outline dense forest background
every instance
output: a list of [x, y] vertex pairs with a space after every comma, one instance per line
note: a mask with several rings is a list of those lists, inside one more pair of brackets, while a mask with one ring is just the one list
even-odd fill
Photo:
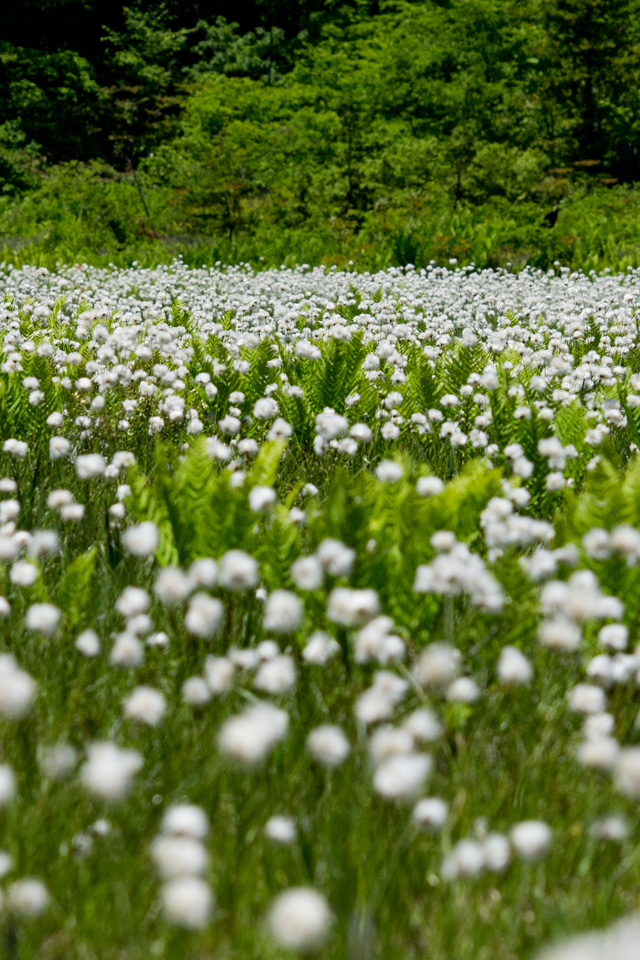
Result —
[[240, 8], [229, 2], [171, 0], [120, 5], [102, 0], [6, 0], [0, 10], [0, 245], [5, 262], [159, 262], [180, 254], [193, 264], [245, 260], [258, 264], [308, 262], [369, 267], [434, 261], [514, 266], [565, 264], [595, 270], [640, 264], [640, 22], [640, 0], [250, 0]]

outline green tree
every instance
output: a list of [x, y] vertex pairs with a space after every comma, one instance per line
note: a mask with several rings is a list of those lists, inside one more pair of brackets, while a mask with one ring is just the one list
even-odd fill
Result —
[[[637, 134], [638, 85], [640, 80], [640, 6], [636, 0], [540, 0], [544, 35], [541, 51], [541, 66], [548, 79], [540, 92], [551, 96], [560, 109], [559, 113], [569, 137], [570, 159], [576, 161], [610, 161], [615, 154], [619, 141]], [[558, 135], [556, 123], [551, 135]]]

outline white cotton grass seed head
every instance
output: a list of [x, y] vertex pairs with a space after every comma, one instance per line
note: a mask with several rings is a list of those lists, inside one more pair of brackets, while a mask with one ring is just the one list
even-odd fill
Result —
[[34, 585], [40, 574], [40, 570], [36, 564], [26, 561], [19, 560], [14, 563], [11, 568], [9, 574], [10, 581], [17, 586], [24, 587], [30, 587]]
[[50, 897], [46, 885], [36, 878], [22, 878], [15, 881], [8, 887], [6, 895], [6, 905], [8, 910], [20, 917], [27, 918], [32, 918], [42, 915], [49, 905]]
[[220, 560], [219, 575], [219, 581], [221, 586], [230, 591], [239, 591], [253, 589], [258, 585], [258, 565], [254, 558], [245, 552], [235, 549], [227, 552]]
[[205, 658], [204, 672], [206, 684], [213, 695], [221, 695], [227, 692], [232, 687], [235, 674], [235, 667], [231, 660], [226, 657], [218, 657], [210, 655]]
[[261, 513], [266, 512], [275, 504], [276, 498], [276, 492], [272, 487], [266, 486], [254, 486], [249, 493], [249, 506], [251, 511], [255, 513]]
[[109, 801], [116, 801], [124, 799], [132, 788], [134, 776], [143, 765], [143, 758], [138, 752], [130, 749], [122, 749], [112, 742], [106, 741], [92, 744], [87, 748], [87, 759], [81, 770], [81, 779], [87, 790], [102, 799]]
[[446, 694], [447, 699], [452, 702], [458, 702], [470, 704], [477, 702], [480, 696], [480, 691], [478, 686], [473, 679], [466, 677], [459, 677], [452, 682], [447, 689]]
[[207, 639], [215, 635], [219, 630], [224, 614], [224, 607], [220, 600], [203, 593], [197, 593], [191, 597], [185, 616], [184, 621], [187, 632], [202, 639]]
[[264, 628], [268, 633], [287, 634], [295, 632], [301, 625], [304, 609], [301, 600], [295, 593], [282, 589], [276, 589], [268, 596], [265, 604], [263, 622]]
[[54, 530], [33, 530], [31, 538], [27, 546], [28, 555], [34, 558], [57, 554], [60, 548], [60, 543], [58, 535]]
[[378, 595], [375, 590], [369, 588], [359, 589], [352, 589], [344, 587], [335, 587], [329, 595], [327, 606], [327, 615], [328, 619], [342, 626], [349, 627], [358, 627], [363, 626], [370, 620], [378, 614], [380, 606]]
[[289, 717], [286, 712], [266, 702], [261, 702], [247, 708], [241, 713], [231, 717], [223, 725], [218, 736], [218, 747], [223, 754], [233, 760], [247, 766], [254, 766], [264, 760], [269, 752], [286, 736], [289, 724]]
[[51, 780], [58, 781], [63, 780], [74, 771], [78, 763], [78, 752], [71, 744], [63, 743], [57, 743], [45, 748], [42, 753], [40, 764], [44, 773], [47, 778]]
[[208, 884], [201, 878], [197, 876], [180, 876], [163, 885], [161, 893], [163, 912], [168, 922], [176, 926], [191, 930], [203, 929], [209, 921], [214, 909], [215, 903], [212, 892]]
[[448, 881], [454, 881], [460, 877], [469, 877], [476, 876], [482, 872], [486, 865], [485, 852], [481, 841], [465, 838], [456, 843], [448, 856], [444, 859], [442, 867], [442, 878]]
[[419, 683], [426, 687], [439, 687], [448, 686], [456, 679], [460, 664], [460, 652], [450, 645], [442, 642], [436, 642], [427, 646], [420, 655], [414, 667], [414, 673]]
[[610, 814], [592, 822], [589, 833], [595, 840], [608, 840], [614, 842], [623, 842], [629, 837], [630, 831], [629, 821], [623, 816], [615, 814]]
[[574, 651], [580, 646], [582, 635], [579, 626], [571, 621], [561, 616], [556, 616], [541, 623], [538, 630], [538, 639], [542, 645], [561, 651]]
[[159, 600], [169, 606], [174, 606], [184, 601], [194, 589], [194, 583], [190, 576], [177, 566], [168, 566], [159, 571], [153, 589]]
[[53, 636], [58, 628], [61, 612], [57, 607], [50, 603], [37, 603], [31, 605], [27, 610], [25, 618], [25, 624], [29, 630], [47, 637]]
[[627, 627], [624, 624], [616, 623], [604, 625], [598, 633], [598, 638], [601, 644], [606, 647], [618, 651], [622, 651], [626, 650], [628, 644], [629, 632]]
[[355, 551], [348, 547], [343, 542], [329, 538], [322, 541], [316, 549], [316, 554], [327, 574], [334, 577], [348, 577], [351, 573], [355, 559]]
[[419, 496], [423, 497], [441, 494], [444, 489], [444, 484], [442, 480], [433, 476], [423, 476], [418, 479], [416, 483], [416, 491]]
[[602, 712], [585, 716], [583, 730], [585, 737], [597, 739], [604, 737], [613, 735], [615, 728], [615, 719], [613, 714]]
[[0, 535], [0, 562], [5, 563], [13, 561], [18, 555], [20, 551], [20, 546], [13, 537]]
[[440, 798], [434, 797], [422, 798], [415, 806], [412, 813], [413, 819], [418, 825], [426, 829], [436, 832], [442, 829], [446, 822], [449, 812], [448, 804]]
[[375, 771], [373, 782], [376, 792], [386, 799], [406, 801], [414, 799], [418, 796], [431, 769], [432, 763], [431, 758], [424, 754], [407, 754], [393, 756], [381, 763]]
[[198, 676], [193, 676], [185, 680], [181, 689], [182, 698], [188, 704], [195, 707], [205, 705], [211, 700], [212, 692], [205, 678]]
[[159, 874], [163, 880], [169, 880], [181, 876], [200, 876], [206, 873], [209, 862], [208, 854], [199, 840], [189, 836], [163, 835], [156, 838], [152, 843], [151, 854]]
[[509, 833], [509, 837], [516, 853], [522, 860], [533, 861], [541, 859], [549, 852], [552, 842], [552, 832], [550, 828], [545, 822], [536, 820], [521, 821], [512, 827]]
[[218, 565], [213, 558], [204, 557], [194, 561], [189, 568], [188, 575], [196, 587], [206, 588], [210, 589], [216, 586], [218, 579]]
[[638, 948], [640, 941], [640, 916], [630, 916], [617, 921], [611, 927], [563, 940], [546, 948], [535, 956], [534, 960], [637, 960], [640, 955]]
[[159, 543], [159, 532], [156, 524], [151, 521], [146, 521], [137, 525], [130, 527], [123, 532], [122, 537], [125, 550], [134, 556], [142, 557], [152, 555], [157, 550]]
[[261, 690], [272, 695], [280, 695], [290, 690], [296, 684], [297, 672], [293, 658], [285, 653], [263, 662], [259, 668], [254, 678], [253, 684], [256, 689]]
[[634, 799], [640, 799], [640, 747], [632, 746], [621, 749], [616, 760], [614, 771], [615, 775], [615, 784], [618, 791], [624, 795]]
[[604, 692], [601, 688], [594, 685], [581, 683], [576, 685], [569, 693], [569, 709], [573, 711], [588, 714], [596, 714], [604, 712], [606, 705], [606, 696]]
[[282, 949], [303, 953], [311, 953], [320, 950], [328, 938], [333, 918], [328, 904], [324, 896], [313, 888], [301, 887], [292, 887], [279, 894], [273, 902], [268, 914], [267, 921], [271, 935]]
[[339, 726], [326, 724], [317, 727], [308, 734], [306, 742], [307, 749], [312, 758], [321, 765], [331, 769], [340, 766], [348, 757], [351, 749], [350, 744], [343, 730]]
[[415, 741], [424, 743], [433, 742], [439, 739], [442, 735], [443, 729], [440, 721], [433, 711], [428, 708], [418, 708], [405, 718], [403, 726], [411, 735]]
[[620, 752], [620, 745], [615, 738], [607, 736], [586, 738], [576, 749], [576, 759], [582, 766], [594, 769], [609, 770], [614, 768]]
[[162, 821], [161, 830], [163, 834], [173, 836], [183, 836], [202, 841], [206, 838], [209, 832], [209, 823], [206, 814], [202, 808], [196, 805], [184, 803], [170, 807], [165, 813]]
[[121, 615], [127, 618], [134, 617], [146, 611], [150, 601], [148, 593], [142, 588], [134, 586], [127, 586], [122, 592], [116, 601], [115, 608]]
[[289, 846], [295, 842], [297, 834], [295, 821], [292, 818], [280, 815], [275, 815], [270, 818], [265, 825], [264, 830], [265, 836], [276, 844], [283, 846]]
[[376, 475], [379, 480], [386, 483], [395, 483], [402, 479], [404, 475], [403, 467], [398, 463], [392, 460], [387, 459], [383, 459], [376, 468]]
[[94, 657], [99, 655], [101, 651], [101, 645], [100, 640], [96, 632], [93, 629], [89, 628], [80, 633], [76, 639], [75, 644], [76, 649], [84, 656], [89, 657]]
[[30, 675], [19, 667], [14, 657], [10, 654], [0, 654], [0, 716], [12, 719], [18, 719], [25, 716], [31, 708], [37, 689], [36, 683]]
[[508, 838], [503, 834], [494, 831], [481, 839], [486, 869], [497, 872], [503, 872], [508, 866], [511, 860], [511, 847]]
[[77, 477], [82, 480], [90, 480], [103, 475], [105, 473], [106, 465], [104, 458], [99, 454], [78, 455], [75, 464]]
[[138, 666], [144, 661], [144, 647], [135, 635], [129, 631], [125, 631], [116, 635], [109, 656], [109, 661], [111, 665], [126, 668], [130, 668]]
[[336, 639], [322, 631], [316, 631], [309, 637], [305, 646], [302, 652], [302, 656], [305, 661], [311, 664], [320, 665], [324, 665], [330, 661], [336, 654], [340, 652], [340, 646]]
[[319, 589], [322, 585], [324, 577], [324, 572], [323, 567], [318, 557], [313, 555], [298, 558], [291, 566], [291, 575], [295, 584], [299, 589], [312, 591]]
[[501, 683], [508, 686], [522, 686], [527, 685], [531, 682], [533, 675], [533, 669], [530, 662], [524, 654], [518, 648], [508, 645], [502, 648], [498, 662], [497, 669], [498, 677]]
[[369, 744], [369, 750], [371, 758], [375, 765], [393, 756], [411, 754], [414, 744], [414, 739], [410, 732], [404, 727], [383, 726], [377, 729], [371, 736]]
[[160, 691], [150, 686], [140, 685], [133, 690], [123, 703], [123, 712], [126, 717], [143, 723], [149, 726], [155, 727], [159, 725], [166, 711], [167, 706], [165, 697]]

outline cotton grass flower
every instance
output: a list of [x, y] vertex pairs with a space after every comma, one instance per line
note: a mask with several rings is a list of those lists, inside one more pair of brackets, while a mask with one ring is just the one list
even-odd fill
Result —
[[170, 606], [174, 606], [185, 600], [194, 589], [194, 583], [190, 576], [178, 567], [172, 566], [166, 566], [158, 573], [154, 586], [154, 592], [160, 601]]
[[115, 604], [115, 608], [123, 617], [132, 618], [144, 612], [148, 609], [150, 598], [146, 591], [141, 588], [133, 586], [128, 586], [122, 591]]
[[116, 635], [115, 639], [110, 652], [109, 661], [113, 666], [133, 668], [140, 665], [144, 660], [144, 648], [140, 641], [132, 632], [125, 631]]
[[197, 676], [193, 676], [185, 680], [182, 686], [182, 697], [186, 703], [192, 706], [202, 706], [206, 704], [211, 700], [212, 692], [205, 678]]
[[36, 683], [30, 675], [19, 667], [14, 657], [10, 654], [0, 654], [0, 716], [11, 719], [19, 719], [27, 715], [31, 708], [36, 692], [37, 687]]
[[289, 846], [295, 842], [297, 834], [295, 821], [288, 817], [282, 816], [273, 816], [266, 823], [264, 829], [265, 836], [276, 844], [283, 846]]
[[101, 651], [101, 644], [98, 636], [95, 631], [90, 628], [81, 632], [75, 640], [75, 644], [76, 648], [83, 656], [90, 657], [98, 656]]
[[40, 880], [33, 878], [23, 878], [13, 882], [7, 890], [6, 905], [9, 911], [23, 918], [34, 918], [43, 914], [49, 905], [50, 897], [47, 888]]
[[316, 762], [329, 769], [337, 768], [346, 760], [350, 753], [351, 749], [348, 739], [341, 728], [335, 725], [324, 725], [317, 727], [307, 735], [306, 746], [309, 753]]
[[221, 586], [232, 591], [241, 591], [255, 588], [258, 582], [258, 566], [256, 561], [244, 551], [234, 549], [227, 552], [220, 560], [219, 577]]
[[38, 603], [30, 606], [27, 610], [25, 618], [26, 627], [31, 631], [47, 637], [53, 636], [58, 628], [61, 612], [57, 607], [49, 603]]
[[327, 617], [334, 622], [347, 627], [362, 626], [379, 613], [379, 599], [376, 591], [369, 589], [352, 589], [344, 587], [335, 587], [329, 595], [327, 609]]
[[156, 524], [150, 521], [146, 521], [131, 527], [124, 531], [122, 535], [124, 546], [127, 552], [139, 557], [148, 556], [152, 554], [157, 550], [159, 542], [159, 532]]
[[52, 780], [57, 781], [63, 780], [75, 770], [78, 762], [78, 754], [76, 750], [72, 745], [65, 743], [57, 743], [45, 749], [42, 754], [41, 761], [41, 765], [45, 776]]
[[286, 736], [289, 724], [289, 716], [285, 711], [265, 702], [261, 702], [226, 720], [218, 735], [218, 746], [221, 752], [229, 758], [247, 766], [256, 765], [264, 760], [269, 752]]
[[205, 679], [208, 687], [212, 694], [219, 695], [226, 693], [231, 687], [233, 683], [235, 675], [235, 666], [227, 657], [216, 657], [210, 655], [205, 660]]
[[271, 935], [282, 949], [304, 953], [311, 953], [320, 950], [328, 938], [332, 921], [332, 916], [328, 903], [322, 894], [312, 888], [292, 887], [279, 894], [275, 899], [269, 911], [267, 922]]
[[193, 804], [184, 804], [173, 805], [166, 811], [162, 821], [161, 829], [163, 834], [171, 836], [183, 836], [198, 840], [204, 840], [209, 833], [209, 825], [207, 817], [203, 809]]
[[186, 630], [193, 635], [205, 639], [212, 637], [218, 632], [223, 618], [224, 610], [222, 602], [216, 598], [211, 597], [203, 593], [197, 593], [191, 599], [184, 620]]
[[168, 880], [181, 876], [197, 876], [204, 875], [207, 871], [209, 860], [207, 852], [199, 840], [189, 836], [165, 835], [156, 838], [152, 844], [151, 853], [157, 869], [162, 879]]
[[486, 859], [483, 844], [476, 840], [464, 838], [456, 843], [451, 852], [443, 861], [442, 872], [443, 879], [453, 881], [461, 877], [473, 877], [481, 873], [486, 868]]
[[24, 588], [33, 586], [36, 582], [40, 573], [39, 568], [34, 564], [27, 561], [18, 561], [12, 565], [9, 574], [9, 578], [13, 584]]
[[254, 486], [249, 493], [249, 505], [252, 512], [257, 513], [267, 512], [276, 502], [276, 494], [273, 488], [265, 486]]
[[291, 656], [284, 654], [270, 659], [259, 667], [253, 682], [255, 688], [274, 695], [281, 695], [290, 690], [296, 684], [297, 674], [294, 660]]
[[81, 770], [81, 779], [87, 790], [101, 799], [109, 801], [118, 801], [124, 799], [132, 788], [134, 776], [143, 765], [143, 758], [137, 751], [121, 748], [109, 741], [91, 744], [87, 750], [87, 759]]
[[552, 832], [548, 825], [542, 821], [530, 820], [519, 823], [512, 827], [509, 833], [509, 837], [516, 853], [522, 859], [528, 861], [538, 860], [545, 856], [550, 850], [552, 841]]
[[324, 573], [322, 565], [319, 559], [315, 556], [309, 556], [305, 557], [301, 557], [292, 564], [291, 569], [291, 575], [297, 587], [303, 590], [316, 590], [321, 587], [324, 577]]
[[141, 685], [135, 688], [123, 703], [123, 712], [126, 717], [139, 721], [149, 726], [155, 727], [159, 725], [166, 711], [167, 705], [164, 695], [153, 687]]
[[518, 648], [511, 646], [505, 646], [501, 650], [497, 668], [498, 676], [501, 682], [508, 686], [520, 686], [527, 685], [531, 682], [533, 675], [533, 670], [529, 660]]
[[169, 923], [190, 930], [200, 930], [206, 926], [214, 910], [215, 902], [212, 892], [208, 884], [198, 876], [181, 876], [165, 884], [162, 888], [162, 903], [164, 915]]
[[424, 798], [417, 803], [413, 810], [412, 816], [414, 821], [420, 826], [426, 829], [436, 832], [443, 828], [448, 817], [449, 809], [448, 804], [443, 800], [436, 797]]
[[385, 799], [407, 801], [415, 798], [423, 788], [424, 782], [432, 766], [431, 758], [423, 754], [394, 755], [381, 763], [375, 771], [373, 782], [375, 790]]
[[263, 623], [265, 631], [280, 634], [289, 634], [295, 632], [300, 626], [303, 615], [303, 606], [297, 595], [287, 590], [277, 589], [269, 595], [265, 604]]
[[634, 799], [640, 799], [640, 747], [631, 746], [633, 747], [626, 747], [620, 751], [614, 768], [615, 778], [615, 784], [618, 791], [624, 795]]
[[76, 473], [79, 479], [84, 480], [90, 480], [103, 475], [106, 468], [106, 464], [104, 458], [99, 454], [87, 454], [78, 456], [75, 463]]
[[456, 678], [460, 663], [460, 652], [447, 643], [436, 642], [428, 645], [419, 657], [414, 668], [415, 677], [424, 687], [440, 687], [450, 685]]
[[322, 631], [315, 631], [309, 638], [302, 652], [303, 659], [308, 663], [318, 665], [324, 665], [330, 661], [336, 654], [340, 652], [340, 645], [334, 638]]
[[639, 954], [638, 947], [640, 940], [640, 917], [632, 916], [617, 921], [611, 926], [603, 930], [577, 936], [546, 948], [536, 956], [535, 960], [637, 960]]
[[329, 538], [322, 541], [316, 550], [316, 554], [327, 574], [336, 577], [344, 577], [349, 576], [352, 570], [355, 559], [355, 551], [348, 547], [340, 541]]

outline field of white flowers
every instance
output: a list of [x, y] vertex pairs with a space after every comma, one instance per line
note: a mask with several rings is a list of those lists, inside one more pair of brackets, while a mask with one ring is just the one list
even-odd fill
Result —
[[0, 953], [5, 960], [275, 960], [300, 953], [341, 960], [638, 960], [640, 954], [640, 588], [640, 270], [621, 276], [405, 268], [370, 275], [302, 267], [253, 273], [248, 267], [190, 270], [179, 262], [152, 270], [0, 268]]

